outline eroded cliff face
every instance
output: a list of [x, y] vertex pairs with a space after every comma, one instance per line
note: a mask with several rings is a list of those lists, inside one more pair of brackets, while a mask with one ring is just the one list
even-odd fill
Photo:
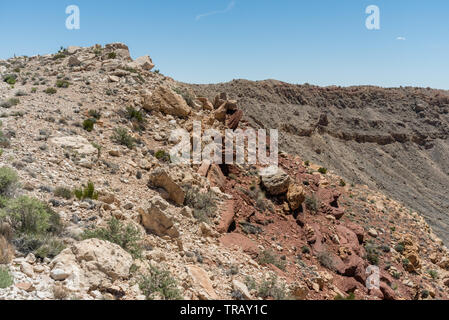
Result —
[[218, 92], [226, 91], [233, 98], [238, 99], [247, 121], [255, 127], [280, 129], [280, 148], [287, 152], [300, 155], [303, 159], [312, 161], [333, 169], [349, 181], [368, 185], [405, 204], [422, 214], [445, 243], [449, 243], [449, 198], [447, 191], [449, 184], [449, 95], [447, 91], [419, 88], [393, 88], [389, 89], [374, 87], [328, 87], [324, 88], [306, 85], [300, 86], [272, 80], [255, 82], [243, 80], [237, 80], [227, 83], [212, 85], [192, 85], [192, 89], [200, 95], [212, 96]]

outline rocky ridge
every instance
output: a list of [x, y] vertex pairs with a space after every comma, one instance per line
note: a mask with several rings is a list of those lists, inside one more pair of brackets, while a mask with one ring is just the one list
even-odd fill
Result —
[[[197, 95], [187, 86], [152, 70], [155, 66], [148, 56], [132, 61], [127, 45], [117, 43], [87, 48], [70, 47], [52, 55], [15, 58], [0, 62], [0, 96], [2, 111], [2, 144], [1, 167], [14, 168], [22, 185], [8, 196], [12, 201], [24, 195], [38, 199], [49, 206], [61, 220], [62, 229], [56, 238], [62, 247], [52, 254], [37, 250], [25, 253], [12, 227], [8, 204], [0, 209], [0, 230], [1, 268], [7, 268], [13, 282], [0, 290], [0, 299], [288, 299], [332, 299], [339, 298], [376, 299], [447, 299], [449, 287], [449, 252], [420, 215], [392, 199], [363, 185], [351, 184], [334, 173], [294, 155], [280, 153], [280, 169], [270, 177], [260, 177], [260, 165], [217, 165], [205, 162], [200, 165], [175, 165], [170, 163], [168, 152], [177, 142], [169, 134], [176, 129], [193, 130], [193, 121], [201, 121], [203, 130], [245, 129], [254, 126], [244, 118], [245, 110], [240, 100], [233, 100], [224, 90], [213, 96]], [[126, 241], [101, 232], [112, 220], [129, 226]], [[366, 287], [368, 265], [378, 265], [380, 269], [380, 290]], [[152, 287], [158, 277], [165, 278], [168, 287]], [[63, 187], [70, 193], [56, 192]]]

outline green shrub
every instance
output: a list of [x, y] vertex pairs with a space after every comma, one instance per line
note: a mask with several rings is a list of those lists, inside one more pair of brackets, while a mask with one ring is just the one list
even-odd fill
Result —
[[19, 104], [20, 102], [21, 101], [17, 98], [11, 98], [2, 102], [1, 101], [0, 107], [5, 108], [10, 108]]
[[208, 222], [216, 216], [216, 211], [217, 207], [215, 194], [211, 191], [205, 193], [200, 191], [196, 188], [191, 188], [187, 190], [185, 200], [185, 204], [193, 209], [193, 214], [196, 219], [202, 222]]
[[5, 207], [0, 212], [0, 220], [7, 220], [16, 233], [23, 234], [36, 234], [59, 233], [62, 228], [59, 215], [52, 210], [45, 204], [34, 198], [31, 198], [27, 196], [21, 196], [7, 202]]
[[301, 250], [302, 253], [305, 254], [309, 254], [310, 252], [310, 248], [307, 246], [303, 246]]
[[338, 184], [342, 187], [345, 187], [346, 186], [346, 182], [342, 179], [340, 179], [340, 183]]
[[288, 296], [286, 292], [286, 289], [285, 284], [279, 284], [276, 276], [272, 276], [268, 279], [263, 281], [260, 285], [258, 289], [258, 296], [265, 299], [268, 298], [272, 298], [275, 300], [284, 300], [288, 298]]
[[125, 128], [120, 127], [115, 129], [112, 138], [112, 140], [116, 143], [126, 146], [130, 149], [134, 148], [135, 140], [130, 134], [129, 136], [127, 129]]
[[14, 283], [13, 278], [8, 269], [5, 267], [0, 266], [0, 289], [4, 289], [9, 287], [13, 285]]
[[267, 250], [263, 250], [265, 251], [260, 252], [258, 256], [258, 262], [260, 265], [264, 265], [271, 264], [282, 270], [285, 270], [286, 266], [286, 261], [285, 261], [281, 259], [271, 251]]
[[437, 279], [439, 278], [438, 273], [436, 270], [429, 270], [427, 271], [428, 273], [432, 278], [433, 279]]
[[379, 263], [379, 254], [377, 248], [372, 244], [369, 243], [365, 244], [366, 255], [366, 259], [368, 260], [370, 264], [374, 265], [378, 265]]
[[57, 80], [55, 86], [59, 88], [68, 88], [70, 85], [70, 83], [66, 80]]
[[45, 93], [51, 95], [56, 94], [57, 90], [54, 88], [50, 87], [45, 90], [44, 91]]
[[10, 196], [15, 190], [17, 186], [19, 179], [17, 174], [13, 169], [6, 167], [1, 167], [0, 170], [0, 195], [3, 196]]
[[328, 172], [327, 168], [321, 167], [318, 169], [318, 172], [324, 175], [327, 174], [327, 170]]
[[83, 129], [89, 132], [93, 131], [95, 123], [96, 123], [95, 119], [87, 119], [83, 121]]
[[85, 187], [84, 188], [82, 187], [78, 189], [75, 189], [73, 193], [74, 193], [77, 199], [80, 200], [90, 199], [97, 200], [98, 198], [98, 194], [95, 190], [95, 188], [93, 182], [89, 181]]
[[163, 299], [168, 300], [178, 300], [182, 299], [182, 296], [176, 281], [168, 271], [161, 270], [155, 267], [151, 266], [148, 274], [142, 275], [139, 282], [139, 286], [142, 292], [146, 297], [149, 300], [153, 299], [156, 293], [160, 295]]
[[65, 245], [60, 241], [56, 239], [53, 237], [46, 237], [42, 239], [42, 243], [41, 244], [37, 249], [33, 250], [34, 255], [38, 258], [42, 259], [46, 258], [50, 258], [51, 259], [57, 256], [61, 251], [65, 249]]
[[110, 52], [108, 55], [108, 59], [115, 59], [117, 56], [118, 55], [114, 52]]
[[71, 190], [67, 188], [63, 187], [57, 187], [53, 192], [56, 197], [60, 197], [65, 199], [67, 200], [71, 199], [73, 194]]
[[403, 243], [398, 243], [394, 248], [397, 252], [402, 253], [405, 249], [405, 247]]
[[7, 75], [3, 77], [3, 81], [11, 85], [14, 85], [16, 83], [17, 77], [16, 75]]
[[37, 88], [36, 87], [32, 87], [34, 88], [31, 88], [31, 93], [36, 93], [37, 92]]
[[113, 217], [108, 223], [107, 228], [99, 228], [92, 230], [86, 230], [83, 235], [83, 239], [95, 238], [108, 241], [114, 243], [118, 245], [131, 254], [135, 259], [141, 258], [142, 250], [140, 243], [142, 239], [141, 235], [138, 229], [132, 223], [125, 225], [117, 219]]
[[155, 156], [158, 160], [166, 162], [170, 162], [170, 154], [168, 153], [164, 150], [158, 150], [155, 154]]
[[127, 119], [133, 121], [137, 121], [135, 122], [141, 123], [144, 121], [144, 117], [143, 112], [132, 107], [127, 107], [125, 113]]
[[91, 109], [91, 110], [88, 111], [89, 116], [93, 118], [94, 119], [99, 120], [101, 117], [101, 113], [99, 111]]

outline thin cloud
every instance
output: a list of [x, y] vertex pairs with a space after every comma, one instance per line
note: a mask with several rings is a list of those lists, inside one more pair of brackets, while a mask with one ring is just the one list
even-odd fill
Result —
[[403, 41], [407, 40], [406, 39], [405, 37], [400, 37], [402, 36], [398, 37], [397, 36], [396, 40]]
[[219, 10], [206, 13], [197, 15], [195, 19], [197, 21], [205, 17], [214, 15], [218, 14], [222, 14], [226, 13], [230, 11], [234, 8], [235, 4], [235, 2], [236, 1], [232, 0], [229, 4], [226, 9], [222, 10]]

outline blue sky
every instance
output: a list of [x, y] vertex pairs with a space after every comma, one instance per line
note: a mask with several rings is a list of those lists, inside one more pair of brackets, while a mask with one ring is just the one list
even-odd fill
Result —
[[[161, 72], [181, 81], [196, 83], [210, 83], [242, 78], [253, 80], [276, 79], [294, 83], [308, 83], [320, 85], [344, 85], [417, 86], [449, 89], [449, 0], [368, 0], [133, 0], [22, 0], [18, 1], [0, 1], [0, 60], [15, 55], [29, 55], [54, 53], [62, 46], [76, 45], [90, 46], [96, 43], [124, 42], [129, 45], [133, 57], [149, 54]], [[69, 30], [65, 29], [66, 7], [73, 4], [79, 6], [81, 14], [81, 30]], [[380, 9], [380, 30], [368, 30], [365, 26], [365, 7], [376, 4]]]

